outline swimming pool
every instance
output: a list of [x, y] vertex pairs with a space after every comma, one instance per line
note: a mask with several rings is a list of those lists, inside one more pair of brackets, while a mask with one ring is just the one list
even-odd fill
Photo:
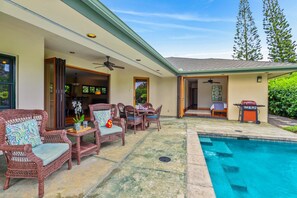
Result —
[[199, 137], [210, 175], [217, 198], [224, 197], [286, 197], [297, 197], [297, 144], [293, 143], [250, 140], [240, 140], [229, 138], [218, 138], [202, 136]]

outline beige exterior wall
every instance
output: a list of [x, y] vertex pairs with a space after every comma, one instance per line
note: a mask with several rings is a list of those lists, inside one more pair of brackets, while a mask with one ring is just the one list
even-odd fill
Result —
[[[229, 77], [228, 90], [228, 119], [231, 120], [237, 120], [238, 118], [238, 108], [232, 104], [236, 103], [240, 103], [243, 100], [253, 100], [257, 102], [257, 104], [261, 104], [266, 106], [264, 108], [260, 108], [259, 120], [262, 122], [267, 122], [268, 120], [268, 87], [267, 74], [246, 74], [242, 75], [230, 75]], [[262, 81], [261, 83], [257, 83], [257, 76], [262, 76]]]
[[0, 25], [1, 29], [0, 34], [0, 53], [7, 54], [7, 55], [16, 56], [17, 63], [17, 67], [16, 88], [16, 108], [25, 109], [44, 109], [44, 45], [44, 41], [43, 37], [31, 31], [26, 31], [20, 28], [17, 28], [12, 24], [9, 25], [0, 21]]
[[46, 58], [56, 57], [61, 58], [66, 60], [66, 64], [69, 65], [78, 67], [110, 74], [110, 103], [116, 104], [120, 102], [126, 105], [133, 105], [133, 85], [134, 77], [145, 77], [149, 78], [149, 101], [156, 107], [163, 105], [161, 114], [167, 116], [176, 116], [177, 108], [177, 81], [176, 77], [171, 77], [161, 78], [149, 73], [131, 66], [122, 65], [125, 66], [125, 70], [115, 69], [114, 71], [110, 71], [106, 68], [100, 69], [94, 69], [94, 65], [89, 63], [90, 61], [78, 57], [74, 55], [58, 52], [47, 49], [46, 48], [45, 55]]

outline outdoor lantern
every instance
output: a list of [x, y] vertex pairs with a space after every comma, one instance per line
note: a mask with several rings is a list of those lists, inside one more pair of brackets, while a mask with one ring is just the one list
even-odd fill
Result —
[[262, 76], [257, 76], [257, 83], [261, 83], [262, 81]]

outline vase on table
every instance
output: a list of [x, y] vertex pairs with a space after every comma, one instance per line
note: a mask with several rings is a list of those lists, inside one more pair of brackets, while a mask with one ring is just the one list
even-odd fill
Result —
[[74, 123], [74, 128], [77, 132], [78, 131], [82, 128], [80, 128], [81, 124], [80, 122], [78, 123]]

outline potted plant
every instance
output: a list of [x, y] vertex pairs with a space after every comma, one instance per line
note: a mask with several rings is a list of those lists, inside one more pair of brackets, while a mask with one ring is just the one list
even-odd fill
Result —
[[73, 118], [74, 122], [74, 129], [77, 131], [81, 130], [80, 129], [81, 124], [84, 120], [84, 116], [85, 117], [83, 113], [82, 115], [82, 109], [81, 102], [79, 101], [73, 101], [72, 104], [74, 108], [75, 113], [75, 117]]

